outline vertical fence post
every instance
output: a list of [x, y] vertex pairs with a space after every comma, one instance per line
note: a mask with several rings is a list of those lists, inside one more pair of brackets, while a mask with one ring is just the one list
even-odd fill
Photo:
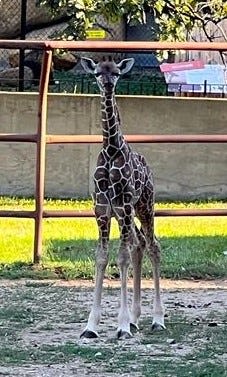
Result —
[[34, 248], [34, 256], [33, 261], [35, 264], [39, 264], [41, 259], [42, 247], [42, 236], [43, 214], [44, 189], [45, 175], [45, 168], [46, 146], [46, 135], [47, 113], [47, 102], [48, 86], [51, 66], [52, 60], [52, 51], [44, 51], [43, 56], [41, 75], [40, 79], [39, 94], [38, 121], [37, 140], [36, 163], [36, 177], [35, 200], [35, 225]]
[[[27, 12], [27, 0], [21, 0], [21, 18], [20, 22], [21, 22], [20, 38], [21, 40], [25, 40], [26, 38], [26, 32]], [[21, 48], [20, 50], [19, 59], [19, 91], [24, 91], [24, 63], [25, 53], [24, 49]]]
[[207, 96], [207, 80], [204, 80], [204, 97]]

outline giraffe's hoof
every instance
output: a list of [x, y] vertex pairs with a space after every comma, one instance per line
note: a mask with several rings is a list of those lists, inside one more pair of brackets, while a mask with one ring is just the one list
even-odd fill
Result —
[[132, 336], [131, 332], [125, 331], [120, 329], [120, 330], [117, 331], [117, 338], [121, 340], [128, 339], [132, 337]]
[[88, 339], [94, 338], [98, 338], [98, 334], [96, 332], [89, 330], [85, 329], [80, 336], [80, 338], [90, 338]]
[[157, 322], [153, 322], [152, 325], [151, 329], [153, 330], [151, 331], [157, 331], [164, 330], [166, 329], [165, 325]]
[[134, 323], [130, 323], [130, 332], [133, 333], [137, 333], [135, 332], [139, 331], [139, 329], [138, 325]]

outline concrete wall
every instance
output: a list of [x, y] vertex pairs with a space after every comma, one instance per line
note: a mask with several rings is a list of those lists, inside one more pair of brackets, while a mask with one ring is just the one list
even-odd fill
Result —
[[[164, 199], [227, 198], [227, 149], [225, 144], [135, 144], [133, 148], [144, 154], [154, 170], [156, 185], [157, 199]], [[202, 134], [219, 134], [226, 133], [227, 117], [227, 99], [208, 99], [120, 96], [118, 101], [123, 121], [122, 129], [125, 134], [136, 133], [147, 134], [191, 134], [195, 133]], [[46, 182], [45, 195], [55, 197], [66, 197], [89, 196], [93, 188], [92, 177], [100, 145], [48, 145], [47, 149]], [[54, 94], [49, 96], [48, 119], [48, 134], [93, 134], [100, 133], [100, 116], [99, 97], [92, 95], [70, 95]], [[35, 145], [23, 143], [0, 143], [0, 195], [19, 195], [30, 196], [34, 195], [35, 169]], [[36, 131], [37, 95], [33, 94], [5, 93], [1, 92], [0, 97], [0, 133], [32, 133]]]

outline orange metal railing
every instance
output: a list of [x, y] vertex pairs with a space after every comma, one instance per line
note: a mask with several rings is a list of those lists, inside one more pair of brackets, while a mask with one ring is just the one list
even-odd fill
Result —
[[[42, 247], [42, 235], [43, 219], [51, 217], [89, 217], [94, 216], [93, 211], [56, 211], [44, 209], [45, 164], [46, 144], [67, 143], [102, 143], [102, 136], [98, 135], [48, 135], [46, 130], [47, 118], [47, 103], [48, 85], [52, 60], [52, 51], [57, 48], [81, 51], [90, 51], [133, 52], [163, 50], [188, 50], [227, 51], [227, 43], [191, 42], [116, 42], [104, 41], [100, 42], [88, 41], [81, 42], [61, 41], [32, 41], [0, 40], [0, 48], [17, 49], [15, 48], [34, 49], [43, 49], [43, 58], [39, 89], [39, 105], [37, 117], [38, 121], [37, 130], [37, 134], [0, 134], [0, 142], [27, 142], [36, 143], [37, 148], [36, 157], [36, 178], [35, 201], [35, 211], [24, 211], [0, 210], [0, 217], [30, 218], [35, 220], [34, 251], [34, 255], [33, 259], [34, 263], [39, 263], [41, 259]], [[227, 143], [227, 135], [126, 135], [126, 139], [130, 142], [135, 143], [222, 143]], [[195, 209], [179, 210], [181, 209], [171, 210], [164, 209], [155, 212], [155, 216], [227, 216], [227, 209], [207, 209], [201, 210]]]

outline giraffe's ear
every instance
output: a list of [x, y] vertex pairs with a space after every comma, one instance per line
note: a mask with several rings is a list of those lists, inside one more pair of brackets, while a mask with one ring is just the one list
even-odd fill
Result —
[[117, 65], [120, 70], [121, 75], [122, 74], [126, 74], [125, 73], [129, 72], [132, 67], [134, 63], [134, 58], [127, 58], [129, 59], [124, 59], [118, 64]]
[[93, 74], [96, 67], [96, 65], [92, 59], [83, 57], [81, 59], [81, 64], [84, 69], [87, 73], [89, 73]]

